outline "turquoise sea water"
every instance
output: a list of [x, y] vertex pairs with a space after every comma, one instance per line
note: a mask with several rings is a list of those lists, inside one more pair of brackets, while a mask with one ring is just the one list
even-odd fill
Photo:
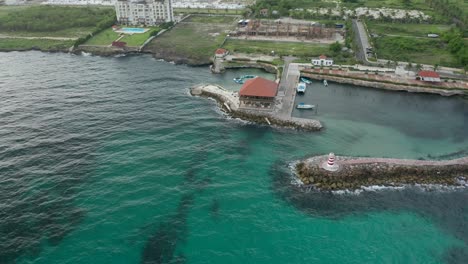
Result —
[[[213, 101], [188, 96], [188, 87], [200, 83], [232, 84], [232, 78], [248, 73], [265, 74], [257, 71], [228, 72], [224, 75], [212, 75], [207, 68], [191, 68], [157, 61], [147, 56], [112, 58], [31, 52], [0, 53], [0, 87], [2, 102], [0, 106], [0, 263], [465, 263], [468, 258], [468, 190], [422, 192], [418, 189], [389, 190], [349, 195], [301, 192], [292, 186], [288, 163], [305, 156], [335, 152], [341, 155], [351, 155], [434, 159], [453, 158], [468, 154], [468, 101], [461, 99], [374, 90], [331, 83], [329, 87], [308, 88], [306, 96], [320, 108], [317, 117], [327, 126], [323, 132], [309, 133], [260, 127], [224, 118]], [[314, 115], [295, 112], [294, 116]]]

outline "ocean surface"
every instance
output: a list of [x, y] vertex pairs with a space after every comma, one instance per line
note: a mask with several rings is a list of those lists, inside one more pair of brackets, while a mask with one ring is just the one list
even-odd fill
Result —
[[331, 83], [328, 89], [318, 82], [309, 87], [305, 96], [296, 100], [319, 105], [317, 112], [296, 111], [293, 115], [320, 119], [327, 128], [322, 132], [310, 133], [262, 127], [227, 118], [218, 110], [214, 101], [188, 96], [188, 88], [199, 83], [221, 84], [233, 90], [240, 89], [231, 79], [244, 73], [273, 77], [258, 70], [229, 71], [223, 75], [212, 75], [207, 67], [197, 68], [174, 65], [145, 56], [110, 58], [34, 52], [0, 53], [0, 263], [71, 263], [75, 264], [106, 263], [423, 263], [468, 263], [468, 190], [437, 188], [428, 191], [417, 187], [394, 190], [371, 190], [356, 194], [304, 193], [292, 186], [289, 164], [298, 159], [333, 151], [339, 155], [427, 159], [449, 159], [468, 155], [468, 101], [460, 98], [446, 98], [432, 95], [391, 92]]

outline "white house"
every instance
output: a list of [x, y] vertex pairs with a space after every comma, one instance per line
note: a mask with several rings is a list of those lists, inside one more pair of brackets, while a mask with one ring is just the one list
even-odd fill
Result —
[[120, 24], [135, 25], [154, 25], [166, 22], [170, 22], [174, 19], [172, 3], [172, 0], [118, 0], [115, 5], [117, 20]]
[[333, 59], [329, 58], [328, 58], [324, 55], [322, 55], [317, 58], [312, 59], [312, 64], [318, 66], [332, 66], [333, 64]]

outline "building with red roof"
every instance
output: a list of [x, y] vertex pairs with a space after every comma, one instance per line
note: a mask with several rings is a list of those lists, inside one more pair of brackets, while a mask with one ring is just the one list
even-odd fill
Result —
[[222, 48], [218, 48], [215, 52], [215, 57], [218, 58], [222, 58], [229, 54], [228, 50]]
[[239, 96], [240, 102], [246, 106], [265, 107], [270, 107], [274, 105], [273, 103], [277, 94], [278, 90], [278, 85], [276, 82], [265, 79], [261, 77], [257, 77], [252, 79], [247, 80], [242, 87], [239, 92]]
[[424, 71], [419, 71], [416, 78], [418, 80], [429, 82], [441, 82], [440, 76], [437, 72], [433, 71], [429, 71], [423, 70]]

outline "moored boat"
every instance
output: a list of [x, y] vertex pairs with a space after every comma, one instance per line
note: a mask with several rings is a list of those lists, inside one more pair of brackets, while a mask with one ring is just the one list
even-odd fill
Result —
[[233, 79], [234, 81], [235, 82], [239, 84], [244, 84], [245, 80], [248, 79], [252, 79], [258, 77], [254, 75], [242, 75], [244, 76], [237, 77]]
[[305, 93], [306, 89], [306, 84], [302, 82], [300, 82], [297, 86], [296, 90], [298, 94], [299, 93]]
[[302, 77], [300, 78], [301, 82], [303, 82], [307, 84], [311, 84], [313, 82], [309, 79], [304, 77]]
[[311, 109], [315, 108], [315, 105], [312, 105], [303, 103], [299, 103], [297, 106], [297, 109]]

